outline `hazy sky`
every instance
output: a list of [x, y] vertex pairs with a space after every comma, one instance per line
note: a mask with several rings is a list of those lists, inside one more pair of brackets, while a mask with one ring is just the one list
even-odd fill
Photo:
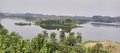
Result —
[[110, 16], [120, 16], [120, 0], [0, 0], [0, 12], [4, 12], [19, 13], [27, 13], [25, 12], [30, 13], [38, 13], [45, 14], [60, 15], [70, 15], [89, 16], [97, 15]]

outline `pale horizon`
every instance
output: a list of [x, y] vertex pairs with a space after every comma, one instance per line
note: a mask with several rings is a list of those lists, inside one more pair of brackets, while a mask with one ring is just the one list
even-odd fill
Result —
[[109, 16], [120, 16], [120, 4], [119, 6], [120, 0], [0, 0], [0, 12], [15, 13], [33, 13], [37, 14], [54, 15], [58, 15], [73, 16], [92, 16], [96, 15]]

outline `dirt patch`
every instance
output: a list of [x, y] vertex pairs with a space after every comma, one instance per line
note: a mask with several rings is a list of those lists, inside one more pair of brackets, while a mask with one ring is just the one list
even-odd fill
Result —
[[[109, 41], [100, 41], [101, 44], [102, 42], [103, 48], [104, 49], [111, 50], [111, 53], [120, 53], [120, 44], [115, 42]], [[87, 42], [86, 44], [85, 42], [85, 47], [91, 47], [95, 45], [96, 45], [97, 42]]]

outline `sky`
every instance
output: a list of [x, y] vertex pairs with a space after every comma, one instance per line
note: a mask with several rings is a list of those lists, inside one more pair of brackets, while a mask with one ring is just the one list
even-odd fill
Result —
[[42, 14], [57, 15], [63, 15], [78, 16], [91, 16], [95, 15], [110, 16], [120, 16], [120, 0], [0, 0], [0, 12], [4, 12], [15, 13], [37, 13]]

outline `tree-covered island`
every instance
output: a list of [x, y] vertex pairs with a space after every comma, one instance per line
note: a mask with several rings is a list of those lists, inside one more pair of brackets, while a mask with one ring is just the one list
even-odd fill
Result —
[[77, 25], [70, 19], [66, 19], [64, 20], [36, 20], [35, 23], [37, 25], [43, 27], [41, 28], [50, 29], [63, 29], [65, 31], [70, 32], [70, 31], [72, 28], [81, 27]]

